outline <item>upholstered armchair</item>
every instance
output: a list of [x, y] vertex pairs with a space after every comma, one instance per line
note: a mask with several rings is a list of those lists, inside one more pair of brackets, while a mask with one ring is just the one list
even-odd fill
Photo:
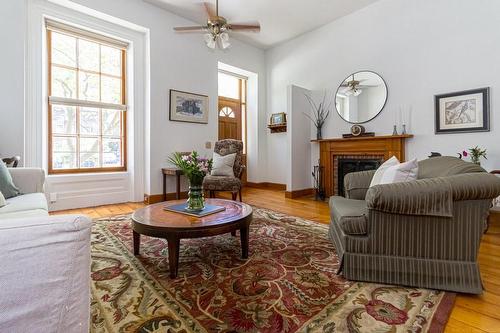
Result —
[[224, 156], [229, 154], [236, 153], [236, 156], [233, 168], [234, 173], [234, 177], [222, 176], [216, 176], [208, 175], [204, 178], [203, 185], [203, 189], [209, 192], [210, 197], [215, 197], [215, 191], [224, 191], [231, 192], [233, 201], [235, 200], [239, 194], [239, 200], [242, 201], [241, 187], [242, 188], [241, 178], [245, 167], [242, 163], [243, 147], [243, 142], [238, 140], [230, 139], [224, 139], [226, 140], [221, 140], [215, 143], [214, 152], [218, 153], [219, 155]]
[[336, 196], [330, 198], [331, 221], [329, 234], [341, 260], [339, 271], [346, 279], [438, 289], [477, 294], [482, 293], [482, 285], [477, 258], [481, 237], [485, 229], [487, 217], [494, 198], [500, 195], [500, 178], [486, 172], [480, 166], [452, 157], [437, 157], [419, 162], [418, 180], [400, 183], [377, 185], [370, 188], [370, 183], [375, 171], [352, 172], [345, 177], [345, 198]]

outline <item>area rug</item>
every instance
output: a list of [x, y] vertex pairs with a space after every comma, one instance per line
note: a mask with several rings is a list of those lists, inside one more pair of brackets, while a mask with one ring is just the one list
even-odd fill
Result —
[[181, 240], [179, 274], [178, 279], [170, 279], [166, 240], [141, 236], [141, 256], [135, 257], [132, 252], [132, 233], [129, 216], [119, 216], [95, 221], [92, 234], [92, 270], [91, 332], [257, 332], [261, 333], [294, 332], [438, 332], [443, 330], [453, 304], [454, 294], [422, 289], [383, 285], [348, 281], [335, 274], [339, 261], [334, 248], [327, 236], [327, 226], [255, 207], [250, 234], [250, 256], [248, 260], [240, 259], [240, 240], [228, 234], [206, 238]]

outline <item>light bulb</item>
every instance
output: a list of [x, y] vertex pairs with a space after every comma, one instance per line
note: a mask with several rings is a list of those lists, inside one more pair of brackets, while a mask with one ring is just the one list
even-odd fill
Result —
[[229, 41], [229, 37], [228, 33], [224, 32], [219, 35], [219, 43], [221, 48], [223, 49], [227, 49], [231, 44]]
[[213, 35], [211, 34], [205, 34], [204, 37], [207, 47], [209, 47], [211, 49], [215, 49], [216, 45], [216, 41]]

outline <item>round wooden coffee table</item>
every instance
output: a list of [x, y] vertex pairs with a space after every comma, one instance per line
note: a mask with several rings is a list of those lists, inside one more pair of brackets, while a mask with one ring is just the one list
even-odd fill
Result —
[[206, 199], [205, 202], [210, 205], [225, 206], [224, 211], [205, 216], [200, 218], [165, 210], [164, 207], [185, 202], [185, 200], [172, 201], [155, 204], [136, 210], [132, 216], [133, 240], [134, 255], [138, 255], [140, 247], [140, 234], [144, 235], [166, 239], [168, 243], [170, 278], [177, 278], [180, 238], [197, 238], [217, 235], [227, 233], [235, 233], [239, 228], [242, 251], [242, 259], [248, 259], [249, 227], [252, 217], [252, 209], [249, 205], [239, 202], [220, 199]]

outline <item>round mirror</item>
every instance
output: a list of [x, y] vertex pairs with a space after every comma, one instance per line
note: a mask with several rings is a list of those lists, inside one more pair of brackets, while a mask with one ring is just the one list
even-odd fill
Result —
[[387, 87], [384, 80], [376, 73], [369, 71], [362, 71], [351, 74], [343, 81], [337, 89], [335, 103], [338, 114], [346, 121], [352, 123], [364, 123], [370, 121], [378, 115], [384, 107], [387, 99]]

